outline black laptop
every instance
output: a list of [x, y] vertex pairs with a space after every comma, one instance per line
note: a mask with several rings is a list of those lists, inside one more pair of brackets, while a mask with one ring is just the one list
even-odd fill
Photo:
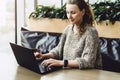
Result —
[[15, 57], [17, 61], [17, 63], [21, 66], [33, 71], [40, 74], [44, 74], [47, 73], [61, 69], [61, 67], [54, 67], [48, 68], [41, 64], [43, 60], [39, 61], [36, 60], [34, 54], [35, 50], [33, 49], [26, 48], [16, 44], [12, 43], [10, 43], [12, 49]]

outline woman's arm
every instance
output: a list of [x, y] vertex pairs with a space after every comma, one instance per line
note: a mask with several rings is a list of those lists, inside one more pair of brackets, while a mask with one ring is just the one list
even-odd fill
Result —
[[68, 60], [67, 65], [65, 64], [65, 60], [58, 60], [50, 58], [51, 59], [47, 59], [43, 61], [43, 64], [48, 67], [57, 66], [65, 67], [74, 68], [79, 68], [79, 66], [77, 60]]
[[61, 36], [60, 40], [57, 46], [51, 50], [50, 49], [49, 53], [41, 54], [43, 53], [37, 52], [34, 53], [37, 60], [44, 59], [44, 58], [47, 59], [51, 58], [56, 59], [61, 59], [62, 57], [62, 53], [59, 53], [62, 51], [60, 51], [63, 46], [65, 39], [67, 30], [67, 26]]
[[80, 58], [76, 58], [77, 62], [79, 63], [79, 67], [80, 69], [89, 68], [94, 68], [95, 67], [95, 63], [97, 58], [96, 58], [99, 53], [98, 51], [99, 47], [99, 40], [97, 32], [94, 28], [90, 29], [89, 30], [86, 35], [87, 35], [85, 40], [85, 44], [83, 52]]
[[77, 60], [68, 60], [68, 64], [67, 67], [74, 68], [79, 68], [79, 64], [78, 64]]
[[58, 45], [49, 52], [52, 53], [53, 53], [55, 59], [57, 59], [61, 60], [63, 57], [63, 50], [66, 39], [66, 37], [68, 28], [67, 26], [62, 34]]

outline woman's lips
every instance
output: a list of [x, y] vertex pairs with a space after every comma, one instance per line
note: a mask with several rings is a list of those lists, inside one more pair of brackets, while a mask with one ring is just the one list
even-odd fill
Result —
[[71, 22], [75, 21], [73, 19], [69, 19], [70, 23]]

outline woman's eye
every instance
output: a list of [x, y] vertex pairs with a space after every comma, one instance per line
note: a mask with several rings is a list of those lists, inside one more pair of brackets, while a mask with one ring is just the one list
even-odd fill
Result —
[[76, 12], [72, 11], [71, 12], [67, 11], [65, 12], [68, 14], [76, 14]]
[[71, 14], [75, 14], [75, 12], [71, 12]]

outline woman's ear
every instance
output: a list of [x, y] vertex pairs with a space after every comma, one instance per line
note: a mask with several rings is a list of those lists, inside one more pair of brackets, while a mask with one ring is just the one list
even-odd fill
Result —
[[82, 9], [81, 13], [82, 11], [82, 17], [85, 13], [85, 9]]

